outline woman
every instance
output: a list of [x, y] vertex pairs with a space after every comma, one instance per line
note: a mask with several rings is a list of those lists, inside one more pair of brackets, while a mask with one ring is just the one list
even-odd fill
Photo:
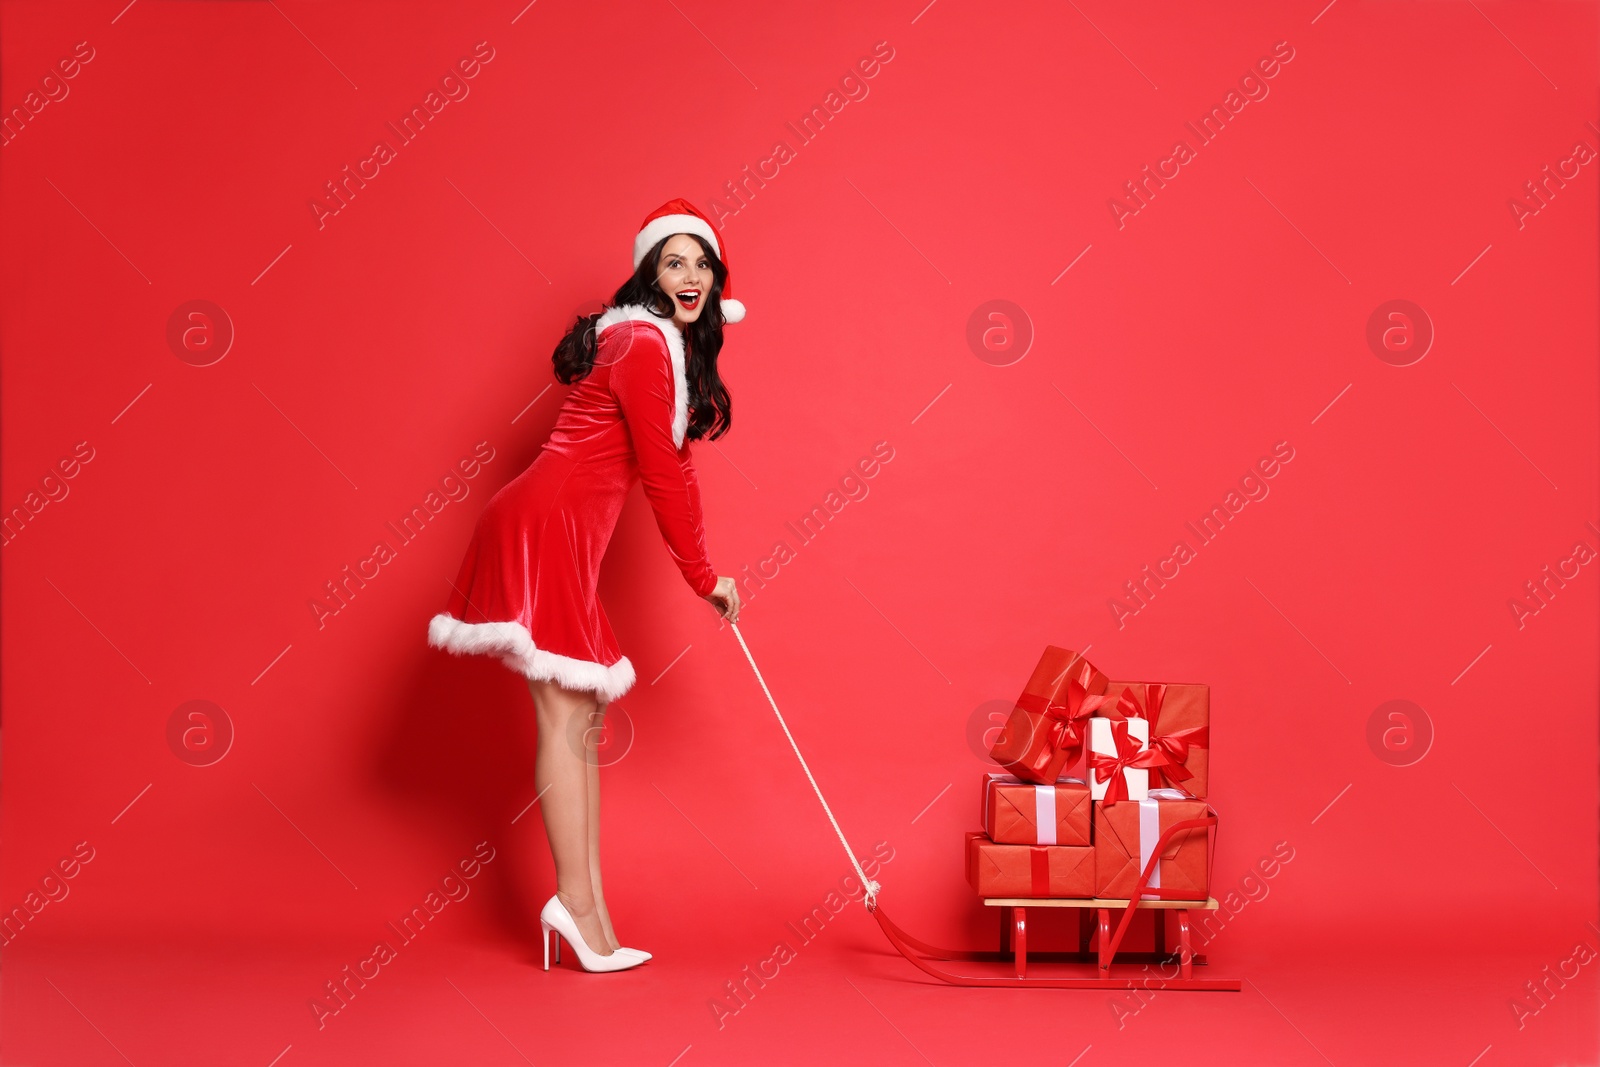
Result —
[[651, 958], [648, 952], [619, 946], [603, 897], [599, 857], [599, 769], [592, 745], [608, 703], [626, 693], [635, 680], [634, 667], [620, 651], [595, 592], [600, 564], [625, 498], [641, 478], [661, 533], [687, 583], [732, 623], [741, 605], [733, 578], [716, 576], [707, 559], [697, 481], [686, 440], [720, 437], [730, 426], [731, 400], [716, 371], [724, 323], [741, 321], [745, 307], [730, 297], [724, 245], [712, 224], [686, 201], [677, 198], [647, 216], [633, 243], [634, 271], [602, 314], [580, 317], [552, 354], [557, 379], [572, 385], [547, 442], [531, 465], [490, 499], [475, 529], [446, 609], [430, 621], [428, 643], [457, 654], [490, 653], [527, 678], [537, 713], [539, 743], [535, 777], [557, 876], [557, 890], [540, 912], [547, 970], [552, 930], [567, 940], [588, 972], [629, 969]]

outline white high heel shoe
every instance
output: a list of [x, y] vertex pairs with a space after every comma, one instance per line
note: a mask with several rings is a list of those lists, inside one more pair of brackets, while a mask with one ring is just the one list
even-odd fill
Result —
[[[589, 948], [577, 928], [575, 921], [558, 897], [553, 895], [542, 908], [540, 915], [544, 953], [544, 969], [548, 971], [550, 960], [550, 938], [552, 933], [566, 940], [576, 953], [581, 966], [585, 971], [600, 972], [626, 970], [641, 964], [645, 961], [638, 955], [616, 951], [608, 955], [600, 955]], [[557, 946], [559, 963], [559, 938]]]

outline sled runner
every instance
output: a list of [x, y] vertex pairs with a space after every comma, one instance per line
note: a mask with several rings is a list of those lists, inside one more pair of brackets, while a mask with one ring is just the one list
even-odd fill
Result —
[[[782, 716], [736, 623], [731, 626], [797, 757], [865, 889], [865, 903], [891, 945], [920, 971], [949, 984], [966, 987], [1185, 990], [1241, 991], [1242, 980], [1195, 976], [1193, 967], [1206, 965], [1205, 957], [1193, 952], [1190, 913], [1217, 910], [1217, 900], [1180, 899], [1180, 891], [1148, 886], [1164, 852], [1177, 834], [1203, 828], [1207, 835], [1207, 885], [1209, 881], [1218, 814], [1207, 804], [1205, 816], [1172, 823], [1160, 836], [1129, 898], [984, 898], [983, 905], [1000, 909], [1000, 941], [998, 951], [946, 949], [929, 945], [900, 930], [877, 901], [881, 886], [867, 877], [831, 811]], [[1076, 952], [1040, 952], [1033, 955], [1035, 962], [1094, 964], [1092, 973], [1073, 976], [1028, 974], [1027, 912], [1028, 908], [1077, 908], [1079, 947]], [[1155, 951], [1118, 953], [1136, 912], [1151, 910], [1155, 925]], [[960, 974], [937, 964], [949, 962], [1014, 962], [1014, 974]], [[1175, 952], [1166, 949], [1166, 913], [1175, 912], [1179, 935]], [[1112, 974], [1112, 964], [1119, 959], [1126, 964], [1144, 964], [1137, 972]], [[1176, 965], [1177, 974], [1168, 978], [1166, 968]]]

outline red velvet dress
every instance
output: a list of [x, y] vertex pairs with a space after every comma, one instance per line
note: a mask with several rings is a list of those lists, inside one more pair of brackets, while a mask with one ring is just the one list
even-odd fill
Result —
[[683, 340], [677, 325], [637, 304], [608, 309], [597, 322], [597, 355], [593, 370], [569, 391], [550, 436], [530, 466], [491, 497], [477, 523], [445, 610], [429, 621], [428, 644], [459, 654], [491, 654], [522, 675], [596, 693], [605, 701], [625, 694], [635, 680], [634, 667], [621, 653], [596, 591], [601, 562], [627, 494], [641, 479], [663, 538], [693, 592], [704, 597], [715, 589], [716, 577], [707, 557], [697, 479], [684, 438], [687, 427], [687, 394]]

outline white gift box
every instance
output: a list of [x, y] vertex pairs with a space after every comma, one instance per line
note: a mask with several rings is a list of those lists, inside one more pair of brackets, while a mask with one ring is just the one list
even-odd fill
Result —
[[[1096, 774], [1093, 765], [1093, 754], [1098, 753], [1115, 758], [1118, 754], [1113, 739], [1113, 720], [1094, 716], [1090, 721], [1090, 753], [1088, 775], [1092, 801], [1102, 801], [1106, 794], [1108, 783]], [[1127, 798], [1133, 801], [1142, 801], [1148, 797], [1148, 770], [1141, 768], [1124, 768], [1121, 772], [1127, 787]], [[1147, 746], [1149, 735], [1149, 721], [1134, 717], [1125, 721], [1128, 737], [1142, 752]]]

